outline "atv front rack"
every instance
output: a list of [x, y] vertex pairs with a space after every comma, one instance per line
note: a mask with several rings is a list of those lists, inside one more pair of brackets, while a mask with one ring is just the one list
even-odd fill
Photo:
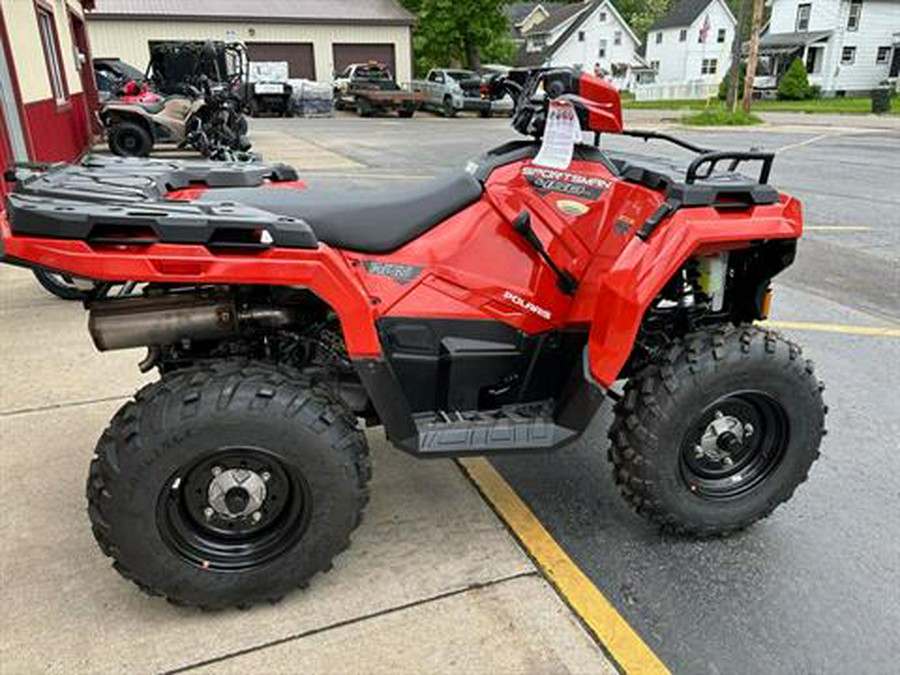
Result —
[[[637, 229], [636, 236], [645, 242], [665, 220], [682, 208], [709, 207], [720, 209], [744, 209], [755, 206], [779, 203], [780, 195], [768, 182], [774, 161], [775, 153], [758, 151], [714, 151], [664, 133], [648, 131], [622, 131], [623, 135], [649, 140], [661, 140], [698, 154], [683, 173], [672, 165], [660, 169], [661, 163], [656, 163], [652, 166], [619, 158], [613, 159], [621, 175], [625, 180], [656, 190], [665, 192], [665, 202]], [[743, 164], [759, 162], [759, 172], [755, 180], [737, 171]], [[727, 163], [726, 171], [718, 171], [719, 166]], [[594, 143], [599, 146], [599, 134]]]
[[42, 172], [22, 171], [16, 175], [16, 191], [7, 198], [7, 219], [14, 234], [29, 237], [81, 240], [93, 245], [109, 244], [140, 246], [158, 243], [196, 244], [216, 249], [265, 249], [273, 247], [316, 249], [318, 241], [311, 227], [302, 220], [231, 202], [182, 202], [164, 200], [168, 192], [193, 186], [214, 187], [254, 187], [270, 181], [296, 180], [296, 171], [285, 165], [274, 165], [119, 159], [93, 159], [79, 165], [59, 165]]

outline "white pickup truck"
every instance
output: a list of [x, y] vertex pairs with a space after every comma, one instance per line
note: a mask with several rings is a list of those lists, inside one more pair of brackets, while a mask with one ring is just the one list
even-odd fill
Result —
[[492, 110], [492, 103], [480, 76], [473, 71], [454, 69], [432, 69], [424, 80], [415, 81], [411, 83], [412, 90], [421, 93], [425, 96], [425, 107], [437, 111], [448, 117], [453, 117], [462, 111], [476, 111], [483, 117], [490, 117]]

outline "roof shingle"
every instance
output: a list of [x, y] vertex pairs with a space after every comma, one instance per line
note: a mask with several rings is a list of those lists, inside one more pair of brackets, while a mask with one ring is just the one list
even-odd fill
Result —
[[526, 35], [531, 35], [551, 32], [558, 27], [587, 8], [587, 3], [581, 2], [577, 3], [554, 6], [545, 6], [549, 14], [548, 18], [534, 26]]
[[681, 0], [675, 5], [668, 12], [657, 20], [650, 29], [650, 31], [681, 27], [689, 27], [696, 19], [710, 4], [717, 0]]

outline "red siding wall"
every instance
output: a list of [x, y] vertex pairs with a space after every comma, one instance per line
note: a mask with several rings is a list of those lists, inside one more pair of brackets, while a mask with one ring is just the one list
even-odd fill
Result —
[[25, 115], [32, 146], [32, 160], [38, 162], [73, 161], [89, 148], [91, 139], [89, 122], [87, 115], [85, 97], [83, 93], [70, 94], [69, 101], [64, 105], [59, 107], [53, 98], [25, 105]]

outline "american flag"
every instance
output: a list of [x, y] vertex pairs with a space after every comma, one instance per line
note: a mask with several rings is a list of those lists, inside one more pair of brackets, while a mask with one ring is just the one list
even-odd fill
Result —
[[699, 40], [701, 43], [705, 43], [708, 37], [711, 30], [711, 25], [709, 16], [707, 13], [704, 24], [699, 33]]

